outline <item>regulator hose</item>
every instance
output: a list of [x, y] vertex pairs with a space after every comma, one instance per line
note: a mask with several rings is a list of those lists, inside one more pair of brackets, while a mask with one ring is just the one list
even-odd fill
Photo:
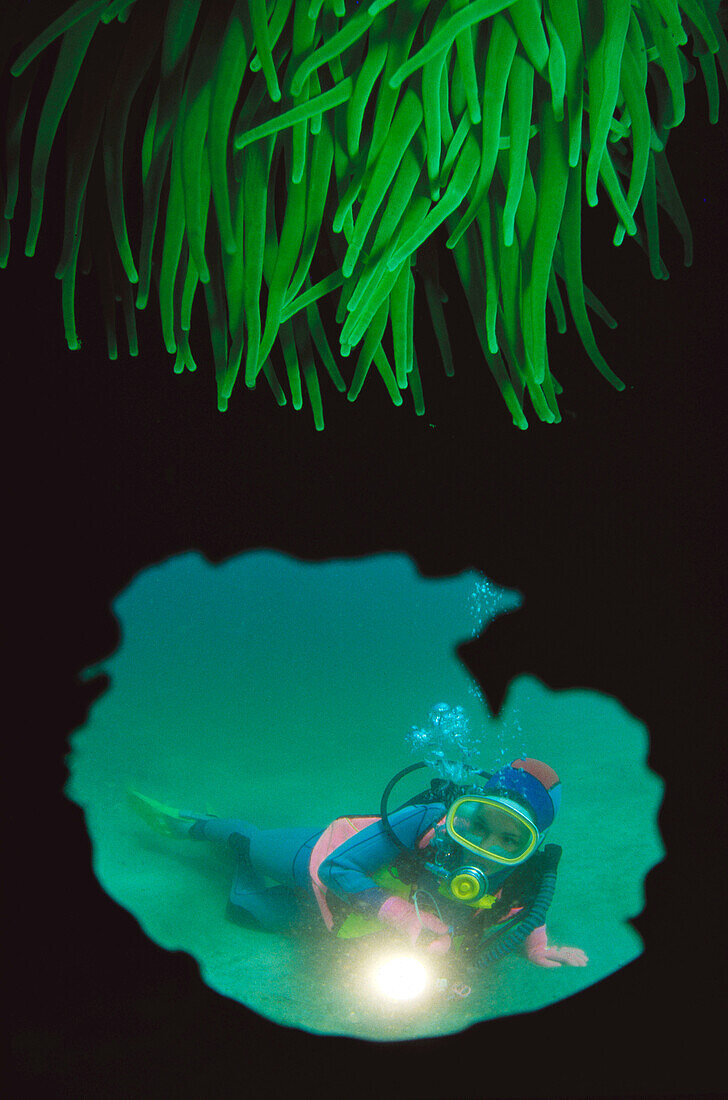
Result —
[[516, 925], [506, 932], [489, 948], [482, 952], [475, 962], [475, 966], [479, 969], [496, 961], [517, 949], [534, 929], [545, 923], [546, 914], [552, 902], [555, 890], [558, 864], [563, 851], [559, 845], [547, 845], [544, 850], [544, 865], [541, 882], [537, 894], [527, 912]]
[[403, 843], [396, 834], [390, 823], [388, 813], [388, 803], [391, 792], [395, 785], [408, 774], [414, 771], [419, 770], [428, 766], [425, 762], [418, 762], [403, 769], [394, 776], [387, 785], [382, 795], [380, 806], [380, 814], [381, 820], [387, 834], [394, 844], [411, 860], [414, 855], [413, 850]]
[[[389, 800], [392, 790], [404, 777], [413, 772], [428, 767], [433, 767], [429, 763], [422, 761], [408, 766], [397, 773], [389, 782], [383, 792], [380, 802], [380, 815], [382, 824], [388, 836], [396, 847], [409, 858], [416, 857], [416, 853], [401, 841], [394, 831], [389, 820], [388, 807]], [[404, 806], [420, 803], [428, 804], [434, 801], [442, 801], [446, 804], [462, 793], [467, 787], [463, 785], [459, 786], [451, 780], [440, 778], [431, 781], [429, 791], [424, 791], [410, 799], [398, 808], [403, 810]], [[491, 777], [490, 773], [479, 770], [472, 773], [487, 781]]]

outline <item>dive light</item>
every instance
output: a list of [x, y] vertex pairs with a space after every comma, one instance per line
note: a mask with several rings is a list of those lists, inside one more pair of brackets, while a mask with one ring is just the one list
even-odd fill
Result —
[[434, 993], [451, 1001], [463, 999], [470, 995], [471, 987], [463, 982], [440, 976], [433, 975], [423, 962], [414, 955], [398, 954], [380, 959], [371, 973], [372, 984], [379, 997], [387, 1001], [402, 1004], [413, 1001], [424, 996], [427, 1001]]
[[374, 983], [379, 993], [389, 1000], [400, 1002], [412, 1000], [420, 996], [425, 990], [428, 984], [428, 973], [423, 963], [413, 956], [397, 954], [388, 958], [378, 966], [374, 974]]

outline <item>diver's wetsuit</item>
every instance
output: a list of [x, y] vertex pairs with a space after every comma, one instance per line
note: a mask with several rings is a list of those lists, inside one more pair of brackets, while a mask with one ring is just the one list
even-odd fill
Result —
[[[263, 928], [273, 931], [290, 931], [321, 923], [311, 872], [311, 854], [326, 831], [323, 827], [260, 829], [243, 820], [211, 818], [198, 821], [190, 829], [193, 837], [222, 843], [236, 853], [238, 861], [229, 897], [229, 917], [246, 922], [251, 917]], [[374, 918], [391, 893], [377, 884], [374, 877], [387, 869], [409, 884], [401, 851], [397, 848], [378, 818], [339, 844], [322, 859], [317, 869], [318, 882], [324, 889], [336, 931], [351, 912]], [[491, 909], [476, 909], [438, 893], [438, 878], [424, 867], [424, 859], [410, 888], [419, 892], [423, 908], [431, 912], [438, 908], [442, 918], [457, 933], [476, 924], [481, 930], [503, 920], [512, 908], [525, 904], [532, 892], [533, 872], [524, 866], [519, 873], [502, 872], [494, 884], [501, 894]], [[445, 816], [446, 808], [442, 803], [407, 806], [389, 816], [390, 825], [402, 843], [416, 854], [422, 837]], [[275, 881], [273, 886], [266, 884], [266, 877]], [[535, 856], [528, 864], [539, 862]]]

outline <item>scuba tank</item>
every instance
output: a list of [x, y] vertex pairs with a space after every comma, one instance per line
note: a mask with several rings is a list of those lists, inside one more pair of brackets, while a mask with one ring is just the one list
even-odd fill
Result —
[[[499, 934], [495, 931], [495, 941], [480, 952], [475, 963], [477, 968], [487, 966], [519, 948], [534, 929], [543, 924], [554, 896], [557, 870], [562, 851], [558, 845], [545, 845], [542, 855], [541, 879], [533, 900], [525, 908], [514, 924], [510, 925]], [[406, 875], [414, 882], [424, 867], [438, 873], [437, 865], [430, 863], [426, 856], [411, 849], [400, 840], [390, 823], [388, 809], [389, 798], [394, 787], [408, 774], [429, 766], [426, 762], [419, 762], [404, 768], [393, 777], [384, 789], [380, 805], [381, 822], [389, 838], [401, 854], [400, 860]], [[459, 785], [442, 777], [431, 780], [429, 788], [404, 802], [398, 809], [408, 806], [441, 802], [448, 805], [471, 789], [473, 785]], [[468, 900], [464, 895], [453, 890], [452, 883], [464, 872], [474, 872], [476, 868], [463, 868], [451, 877], [446, 868], [441, 866], [438, 877], [450, 879], [449, 885], [455, 900]], [[490, 778], [489, 773], [474, 770], [473, 774], [486, 780]]]

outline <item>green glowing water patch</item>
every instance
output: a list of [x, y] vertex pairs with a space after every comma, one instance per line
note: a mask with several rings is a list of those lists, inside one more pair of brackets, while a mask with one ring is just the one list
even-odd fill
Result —
[[[107, 671], [111, 685], [72, 740], [68, 794], [85, 811], [97, 877], [109, 895], [133, 914], [150, 937], [166, 949], [188, 951], [198, 962], [206, 984], [281, 1024], [316, 1032], [391, 1040], [451, 1033], [484, 1019], [540, 1008], [579, 991], [623, 966], [640, 953], [640, 939], [625, 921], [642, 910], [644, 876], [663, 854], [656, 823], [662, 783], [645, 767], [647, 732], [616, 700], [586, 691], [553, 692], [529, 675], [513, 682], [500, 718], [490, 716], [477, 685], [456, 656], [455, 646], [482, 632], [496, 615], [516, 611], [521, 599], [474, 572], [438, 579], [424, 578], [404, 555], [384, 554], [358, 560], [304, 563], [272, 551], [255, 551], [213, 566], [196, 552], [182, 555], [139, 574], [113, 605], [122, 630], [120, 648], [93, 671]], [[128, 786], [174, 807], [248, 819], [263, 828], [327, 823], [343, 814], [377, 814], [382, 789], [396, 771], [417, 759], [404, 738], [441, 701], [464, 708], [480, 765], [489, 771], [523, 754], [551, 762], [562, 779], [564, 798], [551, 839], [565, 849], [548, 922], [551, 941], [582, 947], [591, 958], [587, 969], [542, 970], [516, 954], [491, 967], [466, 1001], [451, 1003], [433, 996], [398, 1009], [373, 1001], [361, 976], [378, 941], [337, 941], [322, 929], [314, 936], [288, 936], [244, 928], [225, 919], [233, 856], [204, 842], [164, 838], [131, 813], [125, 796]], [[426, 785], [421, 779], [404, 797]]]

